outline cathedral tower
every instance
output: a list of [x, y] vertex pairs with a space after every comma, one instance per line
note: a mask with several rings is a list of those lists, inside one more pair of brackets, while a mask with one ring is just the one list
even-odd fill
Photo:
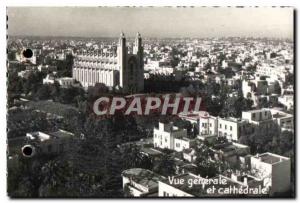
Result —
[[133, 55], [134, 53], [137, 57], [138, 65], [137, 64], [138, 69], [136, 70], [137, 72], [137, 91], [142, 91], [144, 88], [144, 67], [143, 54], [142, 39], [140, 33], [137, 33], [135, 40], [135, 43], [133, 49]]
[[122, 32], [120, 36], [119, 41], [118, 47], [117, 49], [118, 63], [120, 67], [119, 78], [119, 83], [120, 87], [122, 87], [126, 92], [127, 90], [127, 82], [128, 80], [126, 72], [126, 68], [127, 52], [126, 39], [124, 33]]

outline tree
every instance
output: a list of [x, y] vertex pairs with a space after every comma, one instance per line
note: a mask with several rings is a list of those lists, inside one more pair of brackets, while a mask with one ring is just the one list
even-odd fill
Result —
[[70, 166], [68, 162], [63, 162], [54, 160], [50, 160], [50, 161], [43, 165], [41, 169], [41, 184], [39, 188], [39, 196], [42, 197], [64, 197], [70, 195], [69, 191], [66, 189], [71, 186], [71, 182], [74, 174], [71, 172], [73, 171]]
[[152, 162], [150, 158], [142, 154], [137, 146], [133, 144], [129, 144], [131, 145], [125, 145], [123, 150], [122, 151], [122, 159], [121, 157], [123, 167], [121, 168], [125, 169], [134, 168], [139, 168], [152, 169]]
[[213, 154], [211, 150], [204, 144], [199, 145], [201, 146], [196, 147], [196, 158], [195, 163], [197, 167], [197, 171], [199, 175], [200, 174], [201, 177], [206, 177], [210, 178], [215, 176], [219, 171], [220, 167], [220, 163], [218, 162], [213, 162], [212, 160]]
[[51, 95], [50, 94], [50, 89], [48, 85], [42, 85], [37, 91], [35, 95], [35, 97], [39, 99], [40, 100], [44, 100], [49, 99]]
[[170, 154], [164, 154], [155, 164], [153, 170], [155, 172], [164, 176], [174, 175], [176, 170], [175, 165], [174, 159], [172, 158]]

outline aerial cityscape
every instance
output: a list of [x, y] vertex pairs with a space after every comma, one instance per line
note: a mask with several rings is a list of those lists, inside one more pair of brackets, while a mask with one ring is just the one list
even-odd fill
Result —
[[[295, 157], [294, 90], [295, 86], [293, 25], [294, 12], [292, 8], [129, 8], [84, 8], [78, 7], [50, 8], [12, 7], [7, 9], [8, 22], [7, 41], [7, 195], [12, 198], [69, 197], [123, 198], [140, 197], [146, 198], [165, 197], [234, 197], [241, 198], [264, 197], [295, 198]], [[248, 9], [249, 16], [245, 16], [242, 9]], [[37, 18], [42, 12], [46, 15]], [[84, 18], [86, 13], [92, 14]]]

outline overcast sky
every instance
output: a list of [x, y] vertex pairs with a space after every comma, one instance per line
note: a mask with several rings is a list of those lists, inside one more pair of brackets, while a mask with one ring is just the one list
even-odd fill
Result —
[[293, 38], [293, 8], [226, 8], [208, 8], [202, 7], [186, 8], [166, 7], [162, 8], [148, 7], [141, 8], [117, 7], [95, 7], [91, 8], [87, 7], [45, 7], [41, 8], [37, 7], [10, 7], [7, 9], [8, 19], [8, 35], [15, 35], [52, 36], [71, 36], [94, 37], [117, 37], [121, 31], [125, 32], [126, 36], [135, 36], [135, 32], [140, 32], [143, 36], [150, 37], [216, 37], [241, 36], [260, 37]]

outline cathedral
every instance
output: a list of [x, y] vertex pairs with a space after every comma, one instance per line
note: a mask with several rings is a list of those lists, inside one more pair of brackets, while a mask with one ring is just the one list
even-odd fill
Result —
[[97, 83], [102, 83], [109, 87], [117, 87], [123, 90], [123, 92], [129, 93], [133, 93], [142, 92], [144, 87], [144, 67], [143, 54], [142, 39], [140, 34], [138, 33], [135, 39], [133, 50], [129, 52], [128, 48], [126, 44], [126, 39], [124, 33], [121, 33], [116, 53], [103, 53], [99, 51], [90, 53], [81, 53], [76, 53], [74, 57], [74, 63], [72, 73], [74, 79], [80, 82], [83, 87], [93, 86]]

